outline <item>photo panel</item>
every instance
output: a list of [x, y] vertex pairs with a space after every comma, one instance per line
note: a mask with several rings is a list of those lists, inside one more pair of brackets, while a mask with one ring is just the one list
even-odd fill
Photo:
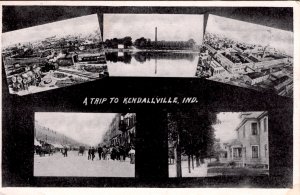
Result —
[[95, 80], [108, 76], [106, 61], [104, 53], [101, 45], [102, 39], [100, 31], [99, 23], [97, 14], [93, 14], [37, 26], [8, 32], [2, 34], [2, 52], [4, 67], [10, 94], [25, 95], [53, 89], [77, 84]]
[[269, 175], [269, 169], [268, 112], [264, 111], [259, 112], [209, 112], [203, 113], [199, 112], [189, 113], [168, 113], [168, 143], [169, 173], [169, 177], [202, 177], [225, 176], [238, 176], [242, 177], [249, 176], [265, 176]]
[[195, 77], [195, 73], [197, 66], [199, 50], [203, 40], [203, 15], [179, 14], [104, 14], [103, 19], [103, 25], [104, 45], [108, 69], [111, 76], [142, 77]]
[[34, 124], [34, 177], [135, 177], [135, 134], [136, 114], [132, 113], [85, 113], [47, 112], [36, 112]]
[[200, 55], [198, 63], [196, 75], [197, 77], [209, 79], [215, 81], [261, 91], [263, 93], [267, 91], [276, 94], [289, 97], [293, 97], [293, 60], [294, 36], [292, 31], [287, 31], [234, 19], [227, 18], [215, 15], [209, 14], [207, 24], [205, 31], [203, 44], [200, 50]]

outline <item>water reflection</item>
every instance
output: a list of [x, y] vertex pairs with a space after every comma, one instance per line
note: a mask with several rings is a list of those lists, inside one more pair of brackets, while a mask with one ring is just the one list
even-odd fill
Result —
[[196, 70], [198, 58], [198, 53], [190, 53], [168, 52], [106, 52], [106, 58], [108, 66], [108, 70], [111, 76], [150, 76], [173, 77], [194, 77]]

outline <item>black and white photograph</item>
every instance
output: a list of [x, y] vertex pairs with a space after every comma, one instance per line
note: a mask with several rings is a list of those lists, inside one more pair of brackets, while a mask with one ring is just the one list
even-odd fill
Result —
[[207, 24], [205, 31], [203, 44], [200, 50], [200, 55], [196, 75], [198, 77], [252, 89], [257, 90], [262, 92], [269, 91], [275, 94], [289, 97], [293, 97], [293, 32], [278, 29], [265, 26], [242, 21], [209, 14]]
[[67, 113], [45, 112], [35, 112], [34, 161], [34, 176], [71, 177], [135, 177], [135, 131], [136, 115], [132, 113]]
[[264, 111], [260, 112], [223, 112], [215, 113], [211, 112], [203, 113], [199, 112], [181, 113], [168, 113], [168, 137], [169, 159], [169, 177], [201, 177], [224, 176], [256, 176], [269, 174], [268, 125], [268, 113]]
[[1, 194], [15, 194], [7, 192], [14, 188], [23, 194], [23, 186], [29, 192], [67, 194], [63, 192], [102, 194], [116, 190], [116, 194], [126, 193], [134, 188], [146, 194], [148, 189], [156, 193], [160, 191], [165, 194], [194, 194], [221, 192], [231, 194], [264, 190], [273, 195], [272, 191], [281, 190], [288, 194], [299, 182], [297, 175], [300, 156], [295, 155], [299, 147], [297, 120], [297, 81], [297, 65], [299, 61], [299, 31], [300, 7], [294, 2], [229, 2], [170, 1], [160, 2], [125, 2], [117, 1], [69, 2], [65, 1], [33, 2], [1, 2], [1, 58], [2, 62], [1, 169]]
[[56, 22], [32, 27], [14, 31], [8, 32], [2, 34], [2, 53], [9, 91], [11, 94], [24, 95], [77, 84], [91, 81], [108, 76], [107, 67], [104, 53], [101, 47], [101, 35], [97, 13], [92, 15], [84, 16]]
[[194, 77], [197, 66], [199, 50], [203, 37], [203, 15], [162, 14], [104, 14], [103, 37], [104, 45], [108, 68], [110, 76], [153, 77]]

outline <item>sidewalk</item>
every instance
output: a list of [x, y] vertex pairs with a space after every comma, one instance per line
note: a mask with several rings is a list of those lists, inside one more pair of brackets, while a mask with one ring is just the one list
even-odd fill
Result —
[[[191, 165], [191, 173], [188, 172], [188, 161], [183, 161], [181, 162], [182, 170], [182, 177], [207, 177], [207, 162], [206, 162], [198, 167], [196, 167], [196, 163], [194, 161], [194, 169], [192, 169], [192, 162]], [[169, 165], [169, 177], [176, 177], [176, 163]]]

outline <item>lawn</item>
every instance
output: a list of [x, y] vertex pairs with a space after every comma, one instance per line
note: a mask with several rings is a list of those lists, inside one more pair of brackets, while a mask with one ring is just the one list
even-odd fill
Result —
[[209, 167], [207, 171], [208, 175], [231, 175], [248, 176], [266, 175], [268, 175], [269, 170], [265, 169], [256, 169], [250, 168], [238, 167], [234, 168], [228, 167], [211, 167], [210, 169]]

